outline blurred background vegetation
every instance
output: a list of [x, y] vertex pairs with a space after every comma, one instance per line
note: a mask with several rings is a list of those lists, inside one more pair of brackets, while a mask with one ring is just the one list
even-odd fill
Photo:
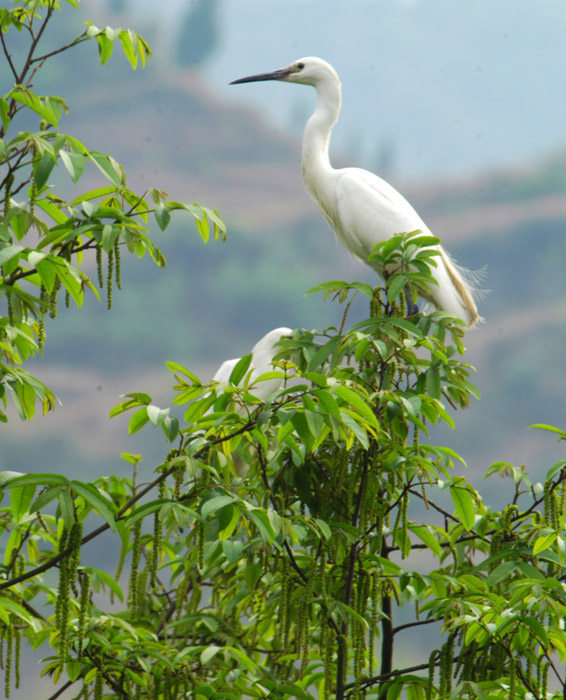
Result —
[[[56, 46], [81, 32], [85, 19], [101, 26], [131, 26], [148, 38], [156, 53], [148, 68], [133, 73], [119, 52], [102, 69], [92, 55], [94, 42], [52, 61], [36, 86], [36, 92], [66, 97], [71, 112], [61, 123], [62, 130], [123, 162], [132, 187], [160, 186], [173, 198], [217, 208], [228, 226], [228, 242], [202, 245], [191, 221], [176, 220], [163, 235], [155, 228], [156, 241], [170, 261], [165, 273], [148, 262], [123, 261], [126, 292], [116, 293], [111, 314], [92, 297], [81, 311], [72, 309], [47, 324], [48, 341], [38, 374], [64, 401], [54, 414], [23, 425], [15, 416], [3, 430], [0, 469], [53, 471], [80, 476], [130, 471], [118, 456], [123, 451], [142, 452], [149, 468], [161, 455], [161, 438], [149, 432], [128, 438], [125, 417], [110, 421], [107, 414], [123, 392], [147, 390], [164, 406], [172, 396], [165, 360], [176, 360], [208, 380], [222, 360], [247, 353], [259, 337], [275, 326], [321, 327], [340, 324], [342, 308], [303, 293], [326, 279], [378, 281], [371, 271], [345, 254], [303, 189], [300, 173], [300, 136], [315, 96], [311, 89], [296, 97], [283, 85], [228, 88], [226, 83], [245, 74], [276, 69], [303, 55], [318, 54], [334, 64], [344, 83], [344, 106], [333, 149], [335, 165], [359, 165], [378, 171], [405, 194], [459, 262], [472, 269], [486, 268], [485, 288], [491, 290], [479, 307], [488, 322], [467, 335], [468, 361], [477, 368], [482, 401], [456, 417], [457, 431], [433, 430], [432, 442], [453, 446], [466, 460], [476, 486], [493, 460], [525, 463], [536, 479], [560, 453], [560, 447], [527, 427], [536, 421], [561, 425], [564, 403], [566, 210], [566, 123], [560, 85], [565, 47], [557, 38], [566, 9], [555, 2], [474, 3], [473, 9], [418, 1], [374, 5], [368, 2], [277, 2], [201, 0], [157, 4], [135, 0], [82, 0], [80, 12], [63, 6], [65, 20], [47, 40]], [[363, 301], [352, 308], [352, 320], [367, 314]], [[10, 74], [0, 65], [3, 89], [10, 89]]]

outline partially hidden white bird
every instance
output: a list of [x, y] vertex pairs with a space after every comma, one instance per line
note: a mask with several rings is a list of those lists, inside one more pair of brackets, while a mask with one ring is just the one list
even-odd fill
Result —
[[[283, 336], [291, 335], [292, 329], [285, 327], [281, 327], [270, 331], [255, 344], [251, 352], [252, 358], [250, 365], [251, 374], [248, 386], [250, 392], [264, 402], [273, 392], [279, 389], [283, 381], [281, 378], [271, 378], [255, 383], [260, 376], [277, 368], [273, 364], [273, 359], [279, 350], [276, 346]], [[234, 368], [241, 358], [237, 358], [224, 361], [215, 374], [212, 380], [222, 383], [228, 383], [232, 372]]]
[[[262, 401], [266, 400], [269, 396], [281, 387], [284, 379], [277, 377], [255, 382], [262, 375], [278, 368], [273, 365], [273, 359], [280, 349], [276, 345], [282, 337], [290, 335], [292, 330], [286, 327], [280, 327], [272, 330], [262, 337], [254, 346], [251, 352], [252, 358], [250, 365], [251, 374], [247, 390]], [[223, 362], [214, 375], [213, 380], [220, 383], [228, 383], [233, 369], [241, 358], [234, 358]], [[237, 474], [241, 477], [245, 476], [249, 470], [249, 465], [238, 455], [234, 453], [232, 457]], [[234, 410], [240, 415], [245, 415], [246, 407], [240, 403], [236, 403]]]
[[[331, 132], [339, 116], [341, 104], [341, 85], [338, 75], [331, 65], [318, 57], [306, 57], [298, 60], [287, 67], [273, 72], [254, 75], [235, 80], [231, 84], [274, 80], [309, 85], [315, 88], [317, 93], [317, 105], [305, 128], [302, 147], [302, 173], [306, 188], [344, 246], [357, 257], [371, 266], [383, 277], [383, 271], [368, 259], [374, 245], [386, 240], [395, 234], [419, 229], [432, 236], [429, 229], [406, 199], [388, 183], [374, 174], [359, 168], [333, 169], [329, 157], [329, 144]], [[439, 284], [418, 290], [423, 298], [435, 306], [463, 320], [470, 327], [480, 320], [474, 299], [473, 274], [457, 266], [442, 246], [437, 246], [440, 255], [435, 256], [436, 267], [431, 267], [431, 273]]]

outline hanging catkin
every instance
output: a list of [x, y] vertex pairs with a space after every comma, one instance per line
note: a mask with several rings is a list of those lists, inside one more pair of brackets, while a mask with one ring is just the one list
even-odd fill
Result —
[[135, 613], [138, 608], [138, 571], [141, 553], [141, 535], [142, 519], [140, 518], [134, 523], [133, 528], [132, 559], [131, 564], [128, 599], [128, 606], [130, 610]]
[[90, 602], [90, 574], [87, 572], [83, 572], [81, 579], [81, 587], [80, 606], [78, 624], [78, 639], [79, 659], [82, 659], [86, 626], [87, 618]]
[[434, 698], [434, 679], [435, 671], [436, 659], [439, 654], [439, 650], [435, 649], [431, 653], [429, 657], [427, 689], [426, 698]]
[[[71, 589], [70, 572], [72, 552], [63, 558], [59, 565], [59, 585], [56, 606], [56, 624], [59, 630], [59, 658], [62, 667], [65, 664], [67, 655], [68, 645], [68, 630], [69, 602]], [[66, 549], [69, 539], [66, 528], [64, 528], [60, 537], [58, 549], [60, 553]]]
[[[129, 542], [127, 538], [122, 538], [118, 564], [114, 577], [118, 583], [121, 576], [122, 572], [129, 546]], [[110, 601], [113, 605], [115, 599], [113, 590], [110, 594]]]
[[204, 550], [205, 538], [205, 533], [204, 524], [200, 521], [196, 526], [196, 530], [198, 541], [198, 566], [200, 570], [204, 569], [204, 564], [205, 554]]
[[99, 670], [96, 675], [95, 684], [94, 689], [93, 700], [102, 700], [104, 687], [103, 676]]
[[11, 689], [12, 661], [13, 663], [13, 628], [12, 624], [8, 624], [6, 628], [5, 643], [5, 695], [6, 699], [10, 697]]
[[115, 272], [115, 279], [117, 287], [120, 291], [122, 289], [121, 278], [121, 256], [119, 238], [117, 238], [114, 244], [114, 250]]
[[150, 565], [150, 587], [155, 588], [157, 584], [157, 574], [159, 565], [162, 543], [162, 531], [163, 529], [158, 509], [154, 514], [154, 523], [152, 545]]
[[69, 545], [72, 549], [71, 553], [69, 556], [69, 563], [68, 572], [70, 584], [73, 591], [74, 595], [78, 597], [79, 593], [77, 585], [77, 573], [80, 562], [81, 546], [83, 526], [81, 522], [75, 522], [72, 527], [69, 537]]
[[96, 257], [97, 275], [98, 285], [101, 290], [104, 286], [104, 279], [102, 263], [102, 249], [101, 245], [96, 245]]
[[111, 247], [107, 254], [107, 262], [108, 266], [107, 273], [106, 285], [107, 289], [107, 307], [109, 311], [112, 308], [113, 302], [113, 285], [114, 277], [113, 279], [114, 269], [114, 249]]
[[46, 338], [45, 327], [45, 315], [49, 307], [48, 302], [49, 296], [45, 287], [43, 284], [41, 284], [39, 301], [38, 318], [38, 328], [37, 337], [39, 350], [42, 351], [44, 347]]
[[14, 644], [15, 648], [14, 659], [15, 683], [15, 688], [19, 690], [21, 678], [20, 674], [21, 660], [21, 630], [15, 626], [14, 631]]
[[547, 525], [552, 526], [553, 520], [553, 511], [554, 501], [552, 497], [552, 483], [550, 480], [546, 480], [544, 486], [544, 520]]
[[[71, 264], [72, 256], [72, 243], [70, 243], [63, 247], [61, 251], [61, 257]], [[70, 307], [70, 294], [67, 289], [65, 292], [65, 307], [68, 308]]]

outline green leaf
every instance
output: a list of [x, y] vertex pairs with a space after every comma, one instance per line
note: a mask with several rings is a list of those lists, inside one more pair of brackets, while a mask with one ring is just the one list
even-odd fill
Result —
[[318, 391], [317, 390], [316, 395], [327, 413], [338, 419], [340, 419], [339, 407], [336, 401], [330, 392], [324, 389], [322, 389]]
[[122, 398], [127, 397], [128, 400], [121, 403], [112, 408], [109, 414], [109, 417], [115, 417], [115, 416], [125, 412], [130, 409], [141, 405], [146, 406], [151, 403], [152, 397], [148, 394], [140, 392], [135, 392], [127, 395], [123, 395]]
[[323, 520], [316, 518], [315, 517], [315, 521], [317, 524], [324, 537], [328, 540], [330, 540], [332, 536], [332, 532], [329, 525]]
[[275, 544], [274, 540], [277, 536], [277, 534], [273, 529], [271, 522], [265, 513], [259, 509], [249, 511], [249, 517], [254, 523], [263, 539], [268, 543]]
[[106, 186], [104, 187], [96, 188], [80, 195], [70, 203], [74, 206], [83, 202], [84, 201], [89, 201], [101, 197], [105, 197], [109, 195], [115, 194], [117, 191], [114, 186]]
[[240, 514], [239, 509], [232, 504], [225, 506], [218, 511], [218, 537], [221, 542], [228, 540], [234, 532], [240, 520]]
[[248, 354], [243, 357], [237, 362], [232, 371], [230, 375], [229, 382], [237, 386], [238, 386], [246, 374], [250, 366], [252, 359], [252, 355]]
[[123, 30], [119, 33], [119, 37], [125, 56], [134, 70], [137, 68], [138, 56], [138, 37], [132, 30]]
[[217, 496], [205, 501], [201, 509], [201, 513], [203, 517], [207, 517], [210, 514], [216, 511], [226, 505], [235, 501], [234, 497], [230, 495], [223, 495], [221, 496]]
[[90, 151], [90, 157], [99, 169], [108, 180], [117, 187], [121, 187], [123, 183], [122, 180], [122, 172], [118, 163], [110, 156], [94, 151]]
[[345, 426], [351, 430], [359, 441], [364, 447], [366, 449], [368, 449], [369, 445], [368, 437], [363, 428], [358, 424], [359, 415], [348, 409], [342, 409], [340, 413], [341, 419]]
[[67, 489], [64, 488], [59, 490], [58, 497], [59, 505], [65, 526], [69, 531], [75, 521], [74, 501], [71, 494]]
[[58, 121], [60, 114], [60, 110], [58, 106], [57, 100], [50, 99], [45, 97], [41, 98], [35, 95], [30, 89], [14, 89], [7, 96], [24, 105], [39, 115], [43, 119], [50, 123], [56, 128], [58, 128]]
[[200, 380], [191, 372], [186, 368], [178, 363], [171, 361], [166, 361], [165, 363], [167, 368], [172, 372], [177, 372], [186, 376], [196, 385], [201, 386], [202, 384]]
[[[59, 225], [63, 226], [68, 222], [68, 218], [57, 205], [47, 199], [40, 199], [36, 201], [36, 205], [38, 206]], [[40, 249], [51, 242], [48, 237], [40, 242], [37, 246]], [[64, 237], [67, 234], [63, 234]]]
[[129, 434], [131, 435], [135, 433], [141, 429], [149, 420], [146, 406], [139, 409], [131, 416], [128, 427]]
[[86, 160], [86, 156], [81, 153], [72, 152], [68, 152], [64, 150], [60, 150], [59, 155], [63, 163], [73, 182], [77, 183], [84, 171]]
[[336, 347], [341, 340], [340, 336], [336, 336], [327, 343], [318, 349], [314, 355], [310, 360], [308, 366], [310, 370], [314, 370], [320, 367], [327, 359], [331, 354], [335, 352]]
[[150, 405], [146, 407], [147, 415], [151, 423], [156, 426], [162, 423], [165, 419], [169, 415], [170, 409], [162, 409], [154, 405]]
[[57, 265], [47, 256], [35, 263], [35, 267], [47, 291], [50, 292], [53, 290], [57, 276]]
[[487, 578], [486, 582], [490, 587], [496, 585], [512, 574], [517, 567], [516, 563], [512, 561], [508, 561], [501, 564], [492, 571]]
[[83, 665], [81, 661], [68, 661], [65, 665], [66, 672], [72, 682], [75, 682], [79, 677], [81, 673]]
[[0, 621], [2, 621], [6, 626], [10, 625], [10, 621], [9, 616], [5, 609], [5, 608], [2, 603], [4, 599], [0, 598]]
[[116, 524], [112, 510], [113, 506], [110, 502], [105, 500], [95, 485], [88, 483], [72, 480], [69, 484], [73, 491], [77, 493], [97, 512], [103, 517], [110, 526], [113, 531], [116, 531]]
[[200, 663], [205, 666], [216, 654], [222, 650], [222, 647], [214, 645], [210, 645], [204, 649], [200, 656]]
[[365, 417], [367, 421], [375, 428], [379, 431], [379, 424], [376, 417], [368, 405], [361, 396], [351, 389], [344, 385], [339, 385], [334, 390], [335, 394], [354, 408]]
[[[236, 563], [242, 556], [245, 546], [243, 542], [239, 540], [223, 540], [222, 543], [222, 549], [225, 556], [229, 563], [232, 564]], [[253, 590], [253, 586], [252, 588], [249, 590]]]
[[355, 281], [351, 283], [351, 286], [371, 300], [374, 294], [374, 289], [368, 284], [361, 282]]
[[441, 398], [441, 384], [440, 373], [438, 367], [433, 366], [426, 372], [426, 383], [427, 393], [433, 398], [440, 400]]
[[11, 120], [10, 115], [9, 117], [10, 107], [6, 98], [0, 98], [0, 117], [5, 133], [7, 132], [10, 126]]
[[111, 589], [122, 603], [124, 599], [123, 593], [119, 585], [115, 579], [106, 572], [102, 570], [88, 568], [90, 569], [86, 569], [91, 573], [93, 581], [94, 582], [98, 579], [102, 583], [106, 585]]
[[560, 435], [564, 435], [565, 431], [558, 428], [557, 427], [545, 424], [533, 424], [529, 426], [529, 429], [535, 428], [544, 430], [546, 431], [555, 433]]
[[157, 223], [162, 232], [165, 230], [170, 222], [171, 216], [167, 207], [158, 204], [155, 208], [154, 213]]
[[533, 549], [533, 555], [536, 555], [545, 550], [549, 548], [556, 541], [558, 534], [554, 531], [539, 536], [535, 542]]
[[166, 416], [162, 424], [163, 429], [167, 438], [171, 442], [176, 438], [179, 433], [179, 419], [175, 416]]
[[566, 460], [561, 460], [553, 464], [549, 469], [546, 474], [545, 481], [549, 481], [553, 480], [556, 475], [564, 469], [566, 469]]
[[4, 546], [4, 565], [7, 566], [11, 565], [13, 562], [15, 549], [16, 551], [21, 545], [22, 534], [20, 530], [13, 528]]
[[41, 492], [31, 505], [28, 512], [33, 513], [42, 509], [51, 502], [57, 497], [62, 487], [60, 486], [53, 486], [48, 489], [42, 493]]
[[82, 306], [84, 296], [80, 272], [66, 260], [58, 256], [55, 258], [51, 258], [51, 262], [56, 265], [56, 269], [57, 275], [65, 288], [73, 299], [79, 308]]
[[46, 151], [42, 156], [37, 163], [34, 173], [34, 179], [38, 190], [41, 190], [47, 182], [52, 171], [56, 163], [56, 159], [48, 153]]
[[431, 533], [427, 527], [409, 524], [408, 527], [439, 559], [442, 555], [442, 548], [439, 543], [437, 537]]
[[21, 476], [26, 476], [21, 472], [0, 472], [0, 490], [4, 488], [8, 483], [10, 481], [16, 479]]
[[450, 484], [450, 491], [452, 499], [455, 505], [455, 515], [462, 523], [466, 530], [470, 531], [473, 527], [475, 522], [475, 505], [473, 497], [466, 488], [455, 484]]
[[387, 296], [390, 303], [394, 301], [399, 295], [407, 283], [408, 279], [407, 275], [401, 274], [394, 275], [388, 280], [387, 289]]
[[36, 485], [32, 484], [11, 488], [10, 495], [11, 510], [15, 521], [20, 524], [23, 516], [28, 512], [35, 494]]
[[[57, 474], [42, 473], [24, 474], [21, 475], [16, 472], [0, 472], [0, 489], [11, 488], [29, 484], [38, 485], [65, 485], [69, 483], [68, 478]], [[17, 474], [17, 476], [4, 478], [1, 477], [6, 474]]]
[[96, 36], [98, 44], [100, 60], [101, 65], [104, 65], [110, 58], [113, 52], [114, 45], [112, 40], [108, 38], [104, 30]]
[[0, 265], [2, 265], [21, 253], [24, 249], [24, 247], [16, 244], [17, 245], [7, 245], [0, 248]]
[[533, 633], [538, 642], [544, 645], [548, 645], [548, 638], [545, 630], [543, 626], [536, 618], [530, 617], [521, 617], [521, 623], [529, 628]]

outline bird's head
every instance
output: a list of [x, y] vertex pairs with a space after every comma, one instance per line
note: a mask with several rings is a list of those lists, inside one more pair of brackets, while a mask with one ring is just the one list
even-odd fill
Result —
[[297, 60], [285, 68], [274, 71], [270, 73], [263, 73], [242, 78], [231, 82], [230, 84], [237, 84], [249, 82], [266, 81], [273, 80], [310, 85], [315, 87], [322, 81], [332, 79], [339, 81], [337, 74], [330, 64], [320, 58], [314, 57], [306, 57]]

